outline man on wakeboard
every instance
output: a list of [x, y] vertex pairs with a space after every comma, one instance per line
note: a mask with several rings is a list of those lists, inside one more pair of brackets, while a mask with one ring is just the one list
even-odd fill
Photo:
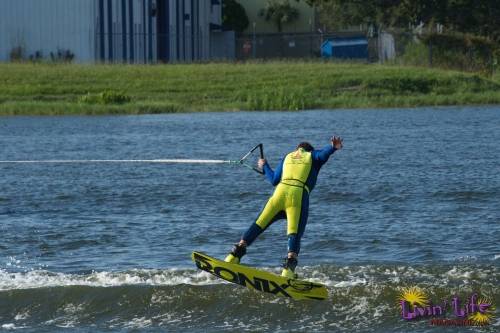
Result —
[[264, 172], [267, 179], [276, 187], [274, 192], [267, 202], [263, 210], [256, 220], [242, 236], [240, 242], [234, 245], [229, 255], [225, 258], [225, 262], [238, 263], [246, 253], [246, 248], [251, 245], [258, 236], [274, 222], [280, 219], [287, 219], [288, 253], [283, 266], [282, 276], [289, 278], [297, 278], [295, 271], [298, 262], [297, 258], [300, 251], [300, 242], [307, 223], [309, 203], [309, 194], [315, 186], [320, 169], [335, 151], [343, 148], [343, 139], [333, 136], [329, 145], [320, 150], [315, 150], [309, 142], [301, 142], [294, 151], [286, 155], [274, 172], [265, 159], [260, 159], [257, 164]]

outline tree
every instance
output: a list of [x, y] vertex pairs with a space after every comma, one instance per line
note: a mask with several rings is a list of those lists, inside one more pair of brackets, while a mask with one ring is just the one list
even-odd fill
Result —
[[500, 1], [496, 0], [448, 0], [449, 11], [448, 22], [454, 29], [464, 32], [470, 32], [479, 35], [485, 36], [497, 41], [500, 42], [500, 25], [499, 21], [500, 13]]
[[249, 24], [249, 20], [244, 7], [235, 0], [224, 0], [222, 9], [223, 13], [222, 23], [224, 30], [233, 30], [237, 32], [243, 32], [247, 28]]
[[418, 25], [421, 21], [427, 26], [431, 26], [435, 23], [439, 23], [450, 29], [466, 33], [471, 33], [491, 38], [500, 42], [500, 26], [498, 18], [500, 17], [500, 0], [494, 0], [304, 0], [309, 4], [316, 7], [321, 25], [330, 30], [334, 30], [362, 24], [389, 27], [405, 28], [411, 25]]
[[299, 18], [299, 10], [291, 5], [288, 0], [267, 0], [265, 7], [260, 10], [259, 15], [267, 21], [269, 21], [275, 24], [277, 28], [278, 32], [282, 32], [283, 25], [291, 23], [295, 21]]

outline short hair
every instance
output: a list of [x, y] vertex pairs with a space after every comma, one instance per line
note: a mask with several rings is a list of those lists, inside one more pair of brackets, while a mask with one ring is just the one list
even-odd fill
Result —
[[314, 149], [314, 147], [308, 142], [302, 142], [298, 144], [297, 149], [302, 148], [306, 151], [309, 152], [313, 151]]

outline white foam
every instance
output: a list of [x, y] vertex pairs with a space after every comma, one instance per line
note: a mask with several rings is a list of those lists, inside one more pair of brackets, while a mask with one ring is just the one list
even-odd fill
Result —
[[366, 313], [370, 308], [370, 303], [368, 297], [357, 297], [355, 302], [350, 311], [356, 315], [357, 316]]
[[472, 273], [474, 272], [468, 271], [464, 271], [455, 266], [450, 270], [448, 271], [444, 274], [452, 278], [457, 279], [463, 279], [467, 280], [471, 279]]
[[358, 285], [366, 285], [367, 283], [366, 279], [362, 278], [356, 278], [346, 281], [341, 281], [333, 284], [333, 287], [342, 288], [348, 287], [352, 287]]
[[29, 327], [25, 326], [17, 326], [13, 323], [9, 323], [7, 324], [3, 324], [0, 328], [4, 330], [10, 330], [25, 329]]
[[[109, 287], [129, 285], [170, 286], [185, 284], [192, 285], [211, 285], [229, 283], [201, 270], [172, 268], [163, 270], [153, 269], [138, 269], [122, 272], [111, 272], [107, 271], [82, 274], [56, 273], [41, 269], [24, 272], [10, 273], [0, 268], [0, 291], [9, 290], [69, 286]], [[307, 280], [322, 283], [329, 287], [338, 288], [348, 288], [356, 286], [367, 286], [375, 289], [380, 281], [388, 281], [394, 283], [400, 283], [402, 277], [409, 277], [423, 279], [437, 283], [445, 284], [452, 280], [462, 280], [468, 283], [475, 276], [486, 279], [491, 273], [460, 266], [448, 267], [439, 274], [427, 272], [417, 267], [408, 266], [384, 267], [380, 270], [375, 266], [346, 266], [331, 270], [320, 266], [312, 267], [304, 267], [299, 270], [300, 276]], [[279, 274], [279, 269], [261, 268], [271, 272]]]
[[6, 330], [15, 329], [15, 324], [11, 323], [9, 324], [4, 324], [0, 327], [2, 327], [2, 329], [8, 329]]
[[27, 319], [30, 315], [29, 311], [24, 311], [26, 312], [21, 312], [17, 314], [16, 315], [14, 318], [16, 321]]
[[124, 324], [122, 324], [123, 327], [127, 329], [139, 329], [148, 327], [152, 325], [152, 320], [145, 317], [141, 317], [139, 318], [135, 318], [128, 322]]
[[0, 291], [6, 290], [25, 289], [65, 286], [77, 286], [110, 287], [128, 285], [139, 285], [166, 286], [184, 284], [199, 285], [220, 284], [221, 280], [216, 279], [206, 272], [174, 269], [168, 270], [134, 270], [126, 272], [95, 272], [88, 274], [75, 274], [55, 273], [44, 270], [37, 270], [20, 273], [9, 273], [0, 269]]

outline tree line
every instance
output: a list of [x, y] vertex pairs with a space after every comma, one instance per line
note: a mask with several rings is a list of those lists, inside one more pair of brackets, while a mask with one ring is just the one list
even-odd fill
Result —
[[498, 42], [500, 41], [500, 0], [495, 0], [305, 0], [308, 4], [317, 7], [320, 23], [330, 30], [334, 30], [357, 25], [371, 25], [375, 27], [388, 27], [405, 28], [422, 24], [428, 27], [434, 27], [438, 24], [443, 26], [445, 30], [467, 33], [487, 37]]
[[[316, 8], [320, 26], [332, 31], [362, 25], [367, 27], [371, 26], [377, 29], [384, 28], [407, 28], [421, 25], [434, 29], [439, 25], [446, 31], [452, 31], [472, 34], [485, 37], [500, 43], [500, 0], [268, 0], [261, 12], [261, 16], [275, 23], [280, 31], [282, 25], [294, 20], [300, 13], [293, 7], [293, 3], [302, 1]], [[236, 0], [223, 0], [223, 21], [226, 28], [241, 32], [247, 28], [249, 23], [243, 6]]]

